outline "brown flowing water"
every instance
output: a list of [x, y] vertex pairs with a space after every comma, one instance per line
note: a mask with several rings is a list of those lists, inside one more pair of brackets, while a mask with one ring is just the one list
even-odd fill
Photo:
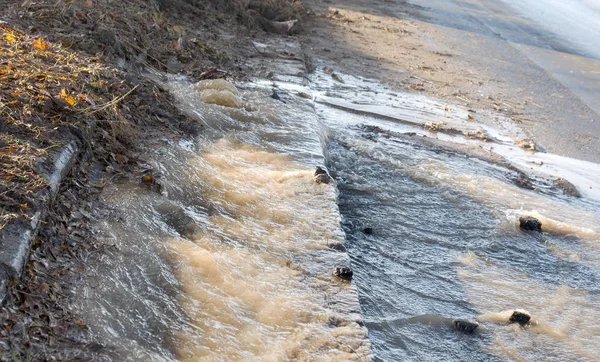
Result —
[[[524, 135], [499, 115], [477, 115], [488, 120], [480, 123], [470, 121], [466, 109], [424, 97], [394, 92], [370, 80], [344, 76], [345, 83], [335, 82], [328, 73], [317, 71], [308, 87], [294, 83], [258, 81], [240, 85], [240, 92], [221, 82], [197, 87], [174, 79], [167, 84], [178, 99], [182, 109], [203, 124], [203, 132], [196, 140], [161, 140], [147, 153], [165, 188], [159, 193], [128, 182], [112, 184], [102, 195], [111, 212], [97, 225], [99, 236], [114, 246], [96, 260], [85, 286], [81, 287], [79, 308], [93, 333], [107, 347], [113, 360], [262, 361], [430, 360], [434, 361], [543, 360], [593, 360], [600, 352], [600, 304], [598, 287], [600, 260], [598, 212], [600, 166], [594, 164], [520, 149], [517, 144]], [[529, 215], [542, 221], [542, 233], [520, 231], [517, 219]], [[316, 184], [313, 175], [317, 165], [326, 165], [337, 182], [330, 184]], [[462, 334], [452, 326], [457, 318], [479, 322], [475, 334]], [[351, 265], [355, 278], [350, 284], [331, 275], [335, 267]], [[525, 310], [533, 316], [526, 326], [508, 323], [513, 310]], [[277, 86], [284, 103], [271, 98], [272, 86]], [[583, 197], [576, 197], [560, 178], [568, 180]]]

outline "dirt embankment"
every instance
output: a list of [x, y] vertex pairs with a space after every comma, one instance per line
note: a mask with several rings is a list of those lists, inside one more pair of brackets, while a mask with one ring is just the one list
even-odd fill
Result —
[[[69, 301], [90, 253], [101, 253], [106, 246], [94, 241], [88, 221], [102, 216], [95, 213], [102, 209], [97, 197], [106, 184], [120, 178], [146, 180], [152, 172], [138, 153], [139, 146], [151, 138], [175, 136], [190, 137], [202, 131], [200, 126], [179, 113], [168, 93], [144, 77], [143, 69], [152, 68], [164, 72], [184, 74], [194, 80], [220, 77], [243, 78], [246, 37], [266, 31], [278, 32], [277, 22], [300, 18], [307, 13], [300, 2], [267, 0], [179, 0], [133, 1], [85, 0], [43, 2], [2, 0], [0, 14], [0, 82], [0, 233], [10, 226], [28, 224], [39, 210], [45, 209], [46, 217], [31, 247], [31, 253], [21, 278], [14, 276], [0, 313], [0, 360], [101, 359], [103, 347], [90, 340], [84, 323], [69, 311]], [[63, 181], [57, 194], [50, 197], [47, 173], [56, 154], [69, 142], [76, 142], [80, 151], [71, 172]]]

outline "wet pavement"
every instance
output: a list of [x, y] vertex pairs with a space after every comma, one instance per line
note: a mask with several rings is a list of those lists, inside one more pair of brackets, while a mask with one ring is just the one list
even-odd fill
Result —
[[[517, 98], [530, 99], [530, 107], [543, 109], [543, 117], [524, 126], [543, 147], [557, 154], [596, 162], [600, 161], [600, 68], [600, 59], [596, 44], [600, 43], [600, 24], [597, 20], [599, 11], [597, 3], [583, 0], [562, 1], [493, 1], [489, 0], [423, 1], [416, 0], [408, 2], [417, 7], [412, 16], [434, 24], [444, 33], [438, 40], [455, 54], [470, 59], [506, 85], [505, 92], [513, 92]], [[397, 12], [397, 16], [407, 16]], [[394, 13], [392, 5], [389, 10]]]

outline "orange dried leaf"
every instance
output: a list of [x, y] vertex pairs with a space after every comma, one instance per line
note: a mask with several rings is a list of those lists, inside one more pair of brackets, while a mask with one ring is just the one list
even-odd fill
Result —
[[66, 98], [65, 96], [65, 101], [71, 106], [73, 106], [76, 102], [76, 100], [71, 96], [67, 96]]
[[16, 42], [16, 39], [14, 35], [10, 33], [5, 33], [5, 40], [10, 43], [12, 43]]
[[38, 49], [43, 51], [47, 49], [48, 45], [49, 44], [42, 39], [43, 38], [39, 38], [33, 41], [33, 46]]

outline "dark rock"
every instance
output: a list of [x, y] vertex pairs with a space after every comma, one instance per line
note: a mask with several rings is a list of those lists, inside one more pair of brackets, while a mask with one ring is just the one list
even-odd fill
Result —
[[362, 232], [367, 235], [372, 235], [373, 233], [373, 228], [369, 227], [362, 229]]
[[317, 166], [314, 176], [315, 182], [319, 184], [323, 183], [328, 184], [332, 181], [332, 179], [325, 169], [319, 166]]
[[341, 83], [344, 83], [344, 81], [338, 74], [334, 73], [331, 74], [333, 75], [331, 75], [334, 80]]
[[343, 243], [341, 242], [333, 242], [327, 244], [328, 248], [332, 249], [333, 250], [344, 252], [346, 252], [346, 249]]
[[520, 227], [522, 230], [531, 231], [536, 231], [541, 232], [542, 230], [542, 223], [537, 219], [533, 217], [528, 216], [524, 216], [519, 218]]
[[518, 311], [514, 311], [509, 320], [512, 323], [518, 323], [522, 326], [528, 324], [531, 318], [531, 316], [525, 312]]
[[471, 334], [475, 332], [475, 330], [479, 327], [479, 323], [473, 322], [466, 320], [454, 320], [453, 323], [454, 328], [459, 331], [466, 334]]
[[319, 166], [317, 166], [316, 170], [314, 175], [316, 176], [322, 174], [327, 174], [327, 171], [321, 167]]
[[273, 92], [271, 96], [271, 98], [276, 99], [274, 100], [278, 100], [284, 103], [286, 103], [285, 101], [281, 99], [280, 95], [274, 90], [273, 91]]
[[344, 267], [337, 267], [334, 273], [334, 275], [342, 279], [347, 280], [351, 280], [353, 276], [353, 272], [350, 268]]
[[331, 177], [330, 177], [327, 175], [320, 174], [320, 175], [315, 176], [315, 182], [319, 184], [323, 183], [325, 184], [329, 184], [331, 181]]
[[533, 190], [534, 188], [530, 178], [525, 174], [523, 173], [519, 173], [516, 178], [512, 179], [516, 186], [517, 186], [524, 189]]
[[581, 198], [582, 196], [578, 189], [571, 183], [567, 180], [563, 178], [557, 178], [554, 182], [554, 186], [561, 190], [564, 194], [570, 196], [578, 198]]

